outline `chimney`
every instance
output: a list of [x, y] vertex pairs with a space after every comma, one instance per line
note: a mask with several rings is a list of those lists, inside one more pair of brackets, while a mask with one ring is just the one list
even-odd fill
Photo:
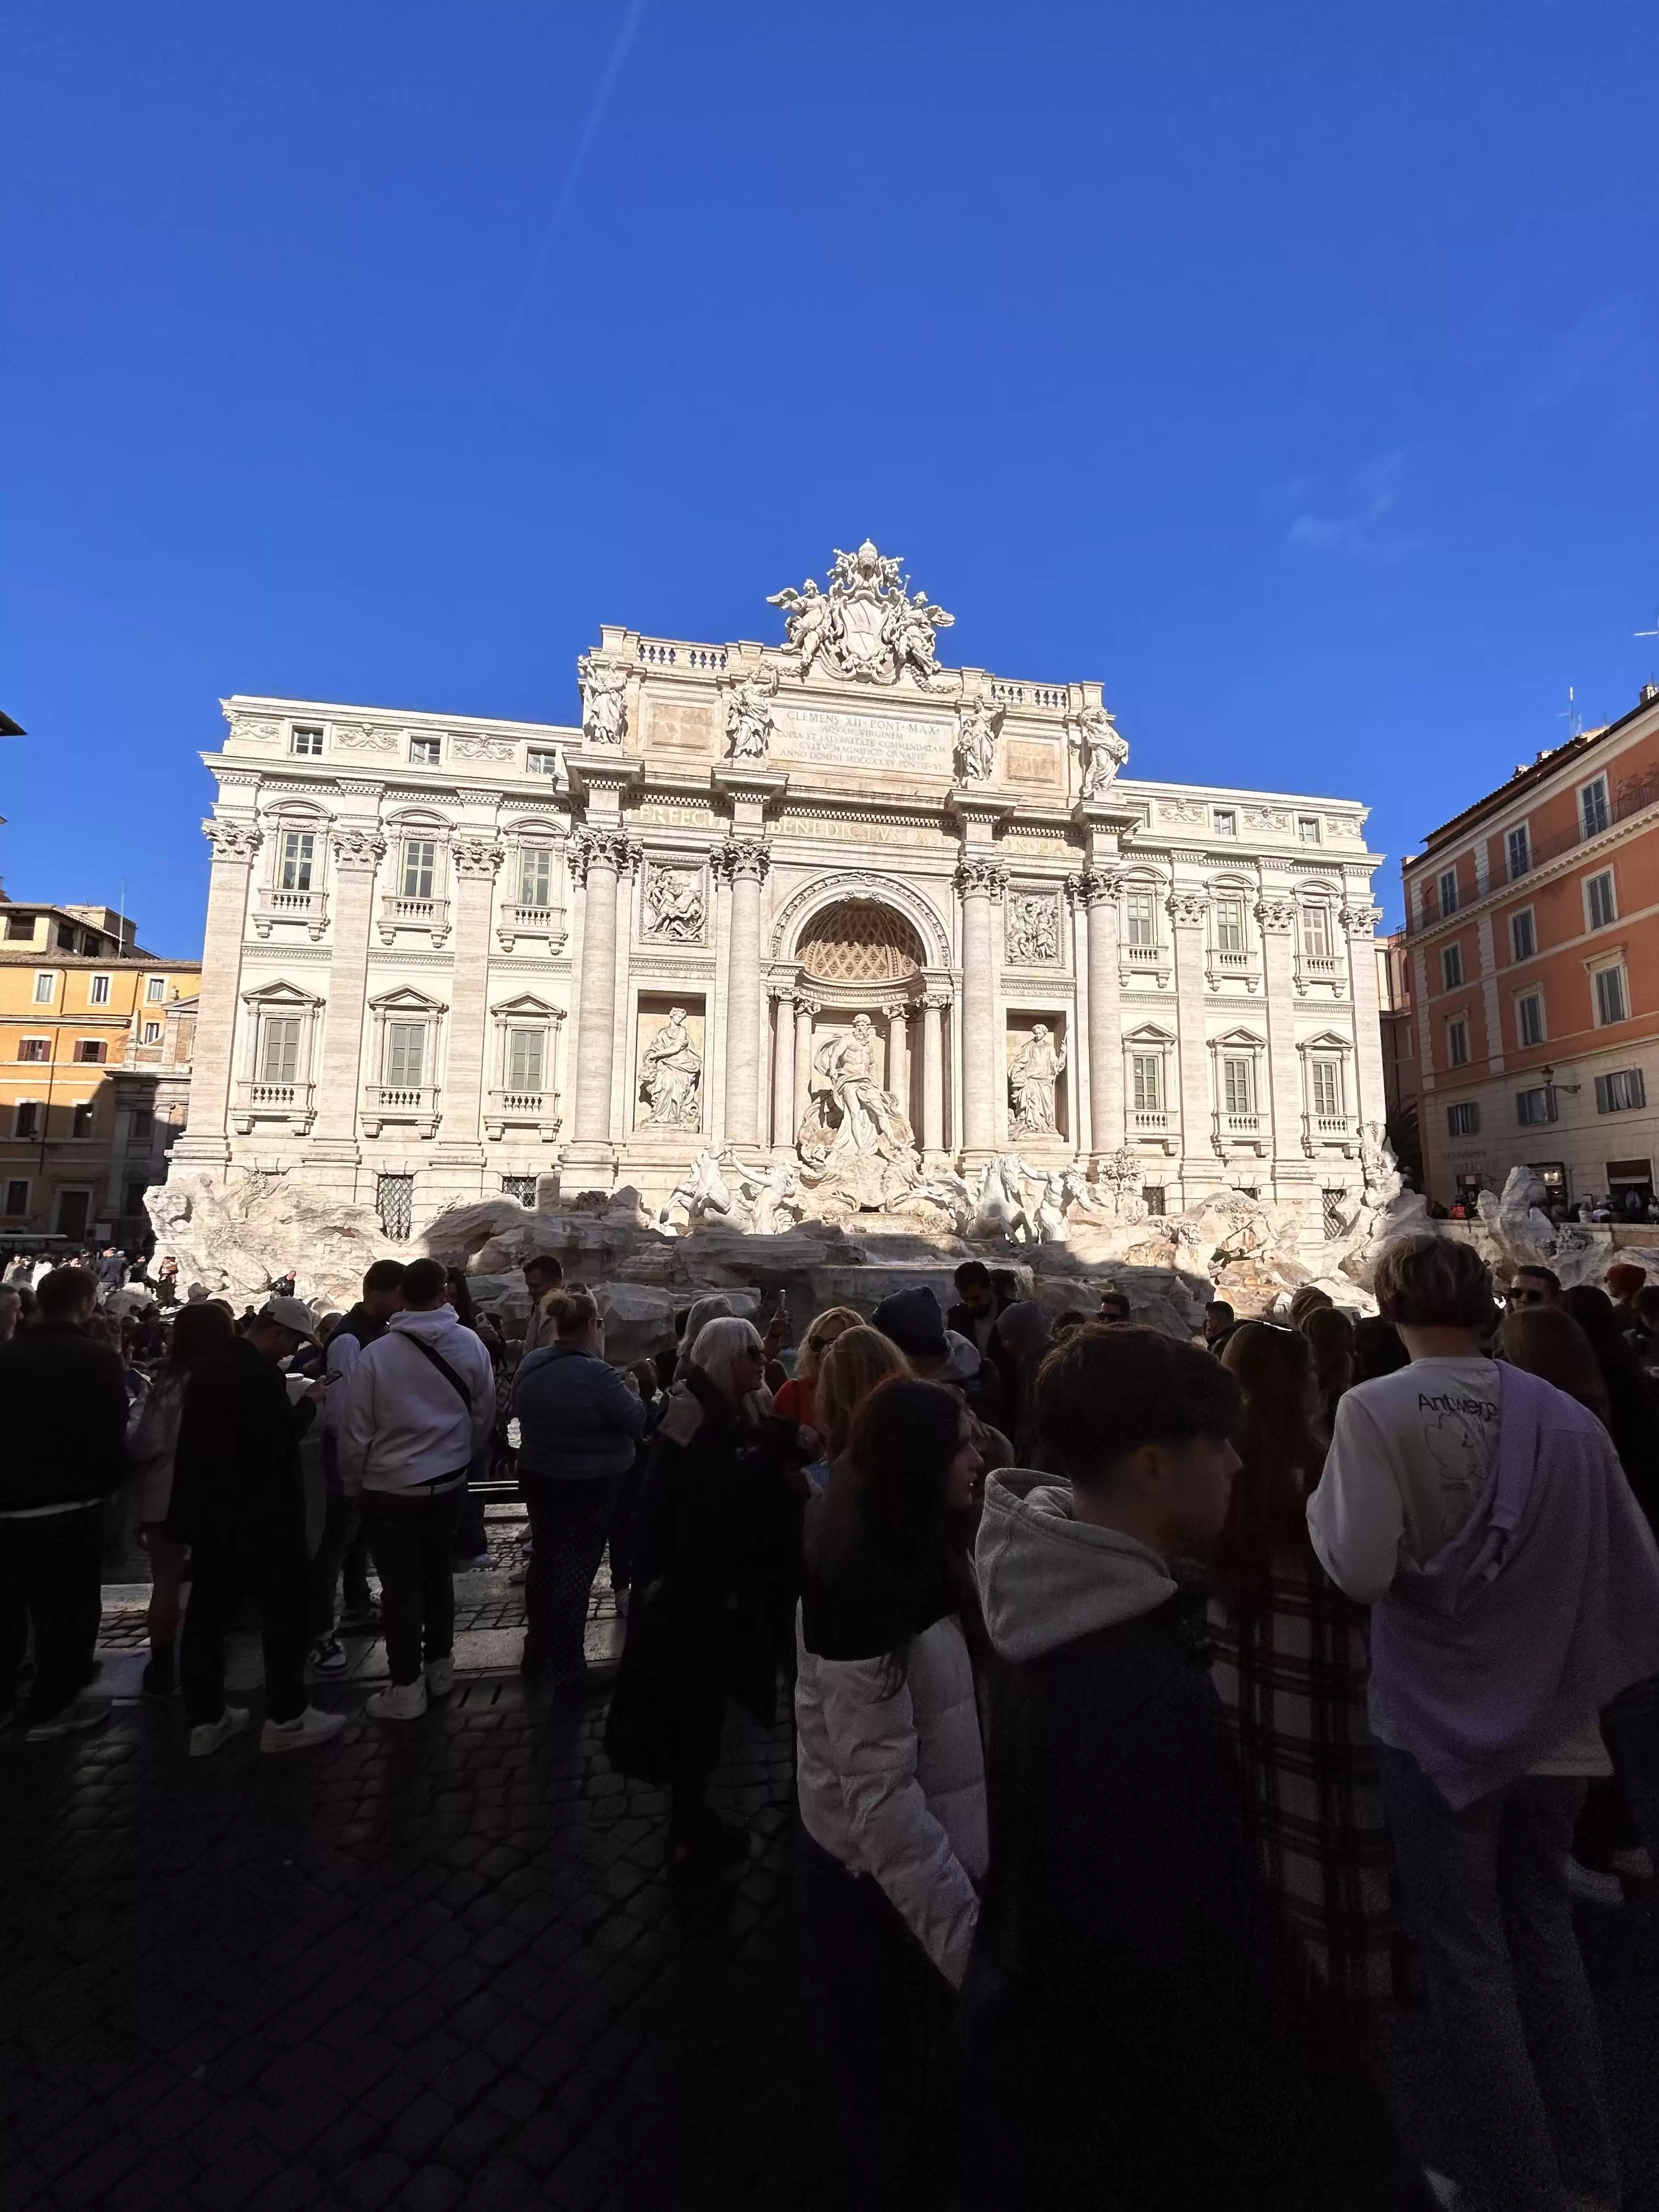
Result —
[[1659, 699], [1659, 683], [1649, 682], [1642, 685], [1638, 696], [1638, 706], [1646, 706]]

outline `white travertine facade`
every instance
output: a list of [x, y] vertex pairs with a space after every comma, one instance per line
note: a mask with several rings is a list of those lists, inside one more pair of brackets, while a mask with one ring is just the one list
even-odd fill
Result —
[[702, 645], [608, 627], [580, 664], [580, 729], [288, 700], [232, 697], [209, 835], [214, 855], [188, 1132], [173, 1153], [179, 1170], [284, 1171], [319, 1194], [379, 1206], [392, 1233], [561, 1167], [567, 1190], [634, 1184], [658, 1206], [710, 1152], [770, 1177], [799, 1212], [889, 1206], [910, 1186], [1016, 1152], [1034, 1176], [1078, 1167], [1161, 1193], [1170, 1213], [1230, 1186], [1291, 1201], [1361, 1189], [1360, 1127], [1384, 1117], [1365, 809], [1356, 802], [1136, 781], [1096, 683], [1028, 683], [939, 665], [934, 645], [950, 620], [870, 544], [838, 557], [827, 585], [780, 593], [788, 642]]

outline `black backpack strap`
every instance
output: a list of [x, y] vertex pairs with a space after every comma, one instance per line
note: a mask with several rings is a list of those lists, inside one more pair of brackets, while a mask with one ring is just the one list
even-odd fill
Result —
[[456, 1392], [470, 1416], [474, 1409], [470, 1389], [453, 1367], [435, 1349], [411, 1333], [389, 1330], [391, 1334], [409, 1344], [441, 1373]]

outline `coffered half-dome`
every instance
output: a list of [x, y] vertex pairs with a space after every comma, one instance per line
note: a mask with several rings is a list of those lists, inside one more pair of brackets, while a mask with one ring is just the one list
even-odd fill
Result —
[[805, 975], [817, 980], [838, 982], [897, 981], [914, 975], [924, 963], [924, 950], [915, 929], [908, 920], [890, 908], [873, 901], [849, 900], [834, 904], [811, 918], [805, 928], [799, 943], [799, 957]]

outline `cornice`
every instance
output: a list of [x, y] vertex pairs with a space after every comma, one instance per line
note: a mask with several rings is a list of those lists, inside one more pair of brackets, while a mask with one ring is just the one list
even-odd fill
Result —
[[1481, 893], [1452, 914], [1413, 929], [1408, 915], [1407, 931], [1408, 947], [1413, 952], [1466, 926], [1470, 921], [1487, 916], [1507, 902], [1523, 902], [1534, 885], [1556, 881], [1646, 830], [1659, 826], [1659, 800], [1651, 806], [1638, 811], [1528, 871], [1526, 875]]

